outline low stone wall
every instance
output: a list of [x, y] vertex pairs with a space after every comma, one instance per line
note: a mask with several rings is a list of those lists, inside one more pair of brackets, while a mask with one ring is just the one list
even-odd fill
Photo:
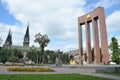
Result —
[[120, 72], [120, 65], [71, 65], [70, 67], [70, 65], [66, 67], [71, 68], [79, 68], [84, 70], [85, 69], [94, 70], [96, 72]]
[[100, 69], [96, 69], [96, 72], [117, 72], [115, 73], [120, 72], [120, 67], [106, 67], [108, 68]]

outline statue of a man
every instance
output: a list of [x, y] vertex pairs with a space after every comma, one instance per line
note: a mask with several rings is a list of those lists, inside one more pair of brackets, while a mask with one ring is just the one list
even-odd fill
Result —
[[55, 62], [56, 60], [55, 65], [58, 66], [62, 66], [61, 54], [59, 48], [58, 51], [58, 53], [57, 54], [56, 59]]

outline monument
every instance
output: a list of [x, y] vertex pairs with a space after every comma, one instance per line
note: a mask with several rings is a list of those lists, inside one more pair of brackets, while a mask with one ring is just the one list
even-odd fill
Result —
[[[91, 42], [90, 31], [90, 27], [92, 27], [93, 35], [93, 41], [94, 45], [93, 43], [94, 49], [94, 64], [108, 64], [109, 60], [108, 47], [107, 37], [106, 26], [105, 18], [104, 13], [104, 9], [103, 7], [99, 7], [97, 8], [91, 12], [83, 16], [78, 17], [78, 33], [79, 49], [79, 64], [83, 64], [83, 46], [82, 41], [83, 43], [82, 38], [82, 25], [85, 25], [86, 35], [86, 55], [87, 59], [86, 63], [89, 64], [93, 63], [92, 62], [91, 46]], [[100, 53], [100, 43], [101, 45], [101, 56]], [[92, 21], [92, 26], [90, 26], [90, 24]], [[99, 37], [99, 33], [97, 32], [100, 32], [100, 36]], [[97, 30], [100, 29], [100, 31], [99, 31]], [[102, 58], [102, 60], [99, 59]], [[99, 28], [98, 27], [99, 25]], [[100, 38], [100, 41], [99, 39]]]
[[57, 57], [56, 55], [55, 65], [58, 66], [62, 66], [61, 53], [59, 49], [58, 48]]

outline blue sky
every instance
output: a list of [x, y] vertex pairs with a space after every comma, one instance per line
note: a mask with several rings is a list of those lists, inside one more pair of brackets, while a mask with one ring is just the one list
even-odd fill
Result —
[[[68, 51], [76, 49], [78, 49], [78, 34], [77, 27], [78, 29], [77, 21], [77, 17], [81, 16], [93, 10], [99, 6], [100, 6], [104, 7], [105, 11], [106, 23], [107, 26], [108, 42], [110, 45], [111, 39], [114, 35], [118, 40], [120, 45], [120, 5], [120, 0], [49, 0], [24, 0], [0, 0], [0, 36], [3, 40], [3, 41], [1, 45], [3, 45], [8, 33], [9, 29], [13, 30], [12, 31], [13, 39], [13, 45], [23, 45], [23, 39], [26, 29], [29, 20], [30, 30], [30, 46], [35, 45], [35, 46], [39, 46], [38, 44], [34, 43], [34, 35], [40, 32], [43, 34], [47, 34], [51, 41], [46, 49], [56, 50], [59, 49], [63, 51]], [[84, 39], [83, 45], [85, 45], [85, 41]], [[91, 41], [91, 46], [93, 43], [93, 41]], [[84, 34], [84, 29], [83, 32]]]

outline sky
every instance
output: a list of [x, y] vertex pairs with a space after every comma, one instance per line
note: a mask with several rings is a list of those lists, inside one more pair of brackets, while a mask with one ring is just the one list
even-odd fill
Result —
[[[23, 44], [23, 40], [28, 23], [29, 21], [30, 42], [30, 46], [35, 45], [33, 46], [39, 47], [39, 44], [38, 44], [34, 42], [35, 37], [35, 33], [36, 34], [40, 32], [42, 34], [47, 34], [50, 40], [50, 42], [46, 48], [45, 49], [53, 50], [57, 50], [59, 49], [64, 52], [73, 50], [78, 49], [78, 17], [86, 14], [92, 11], [99, 6], [105, 7], [104, 8], [106, 22], [108, 41], [108, 46], [111, 42], [111, 38], [114, 37], [115, 37], [119, 40], [118, 41], [120, 45], [120, 0], [0, 0], [0, 37], [1, 37], [3, 41], [1, 45], [3, 45], [10, 29], [11, 29], [12, 33], [13, 45], [17, 45], [22, 46]], [[85, 48], [85, 37], [83, 40], [83, 45]], [[91, 45], [93, 45], [93, 39], [91, 39]], [[83, 35], [85, 35], [85, 31], [83, 28]]]

